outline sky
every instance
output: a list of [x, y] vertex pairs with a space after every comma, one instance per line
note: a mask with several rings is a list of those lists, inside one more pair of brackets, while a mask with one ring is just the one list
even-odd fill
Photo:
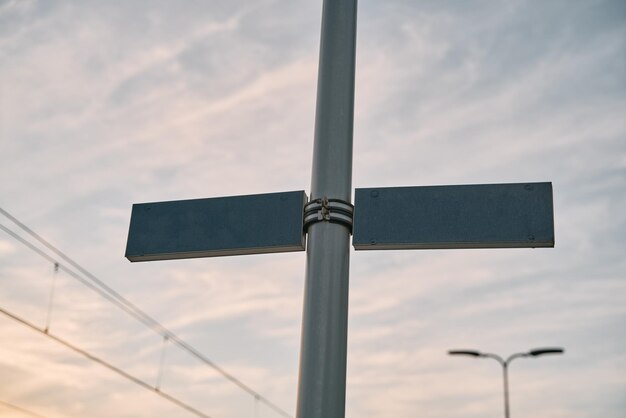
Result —
[[[494, 360], [447, 356], [448, 349], [475, 349], [504, 356], [538, 347], [564, 347], [565, 355], [515, 359], [510, 368], [511, 415], [553, 418], [623, 418], [626, 407], [626, 33], [626, 4], [623, 0], [365, 1], [359, 2], [354, 132], [353, 188], [552, 181], [554, 192], [555, 249], [429, 250], [351, 252], [346, 417], [409, 418], [499, 417], [503, 415], [502, 372]], [[305, 260], [304, 252], [136, 263], [124, 259], [132, 203], [302, 190], [310, 191], [316, 88], [322, 1], [293, 0], [132, 1], [0, 0], [0, 206], [217, 365], [290, 414], [295, 413]], [[74, 270], [0, 213], [0, 223], [60, 262], [60, 269], [0, 229], [0, 308], [138, 378], [213, 418], [281, 416], [189, 354], [135, 320], [67, 273]], [[3, 313], [0, 317], [0, 417], [194, 417], [185, 410]]]

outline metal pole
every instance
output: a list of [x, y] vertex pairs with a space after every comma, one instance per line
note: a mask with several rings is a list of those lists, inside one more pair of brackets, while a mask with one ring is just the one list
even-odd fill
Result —
[[503, 368], [504, 387], [505, 407], [505, 418], [510, 418], [510, 409], [509, 392], [508, 373], [508, 369], [510, 364], [514, 359], [522, 357], [527, 357], [529, 353], [516, 353], [509, 356], [505, 361], [499, 360]]
[[[308, 230], [307, 262], [302, 327], [297, 407], [297, 418], [344, 418], [345, 412], [349, 264], [349, 231], [345, 226], [328, 222], [319, 222], [311, 225]], [[311, 200], [327, 197], [351, 202], [352, 146], [354, 103], [354, 83], [357, 0], [324, 0], [323, 7], [312, 176]]]
[[503, 362], [505, 363], [502, 363], [503, 368], [504, 390], [504, 394], [505, 414], [505, 418], [510, 418], [509, 399], [508, 378], [508, 362]]
[[504, 399], [505, 414], [505, 418], [509, 418], [508, 380], [508, 366], [510, 362], [513, 358], [517, 357], [519, 355], [514, 355], [505, 360], [497, 354], [487, 353], [480, 353], [476, 352], [479, 357], [490, 358], [494, 359], [501, 365], [503, 372]]

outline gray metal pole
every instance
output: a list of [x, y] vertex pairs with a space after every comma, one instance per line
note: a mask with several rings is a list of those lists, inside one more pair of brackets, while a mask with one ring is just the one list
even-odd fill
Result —
[[[345, 226], [328, 222], [319, 222], [311, 225], [308, 230], [307, 263], [302, 326], [297, 411], [297, 418], [344, 418], [345, 412], [349, 264], [349, 231]], [[351, 202], [352, 148], [354, 102], [354, 83], [357, 0], [324, 0], [323, 8], [312, 176], [311, 200], [325, 197]]]
[[510, 418], [509, 399], [508, 378], [508, 362], [502, 363], [503, 371], [504, 393], [505, 414], [505, 418]]

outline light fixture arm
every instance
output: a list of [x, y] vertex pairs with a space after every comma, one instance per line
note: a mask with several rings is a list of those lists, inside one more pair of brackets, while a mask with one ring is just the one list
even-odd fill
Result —
[[447, 353], [450, 355], [466, 355], [475, 357], [490, 358], [495, 360], [502, 366], [503, 374], [504, 397], [505, 409], [505, 418], [510, 418], [509, 398], [508, 377], [508, 371], [509, 365], [514, 359], [524, 357], [537, 357], [546, 354], [561, 354], [565, 351], [559, 347], [554, 347], [552, 348], [536, 348], [524, 353], [515, 353], [504, 359], [499, 355], [491, 353], [484, 353], [474, 350], [462, 349], [464, 350], [451, 350]]

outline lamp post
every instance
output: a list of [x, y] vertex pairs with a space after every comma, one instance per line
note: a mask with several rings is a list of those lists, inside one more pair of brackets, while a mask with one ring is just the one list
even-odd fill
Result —
[[503, 371], [504, 396], [505, 410], [505, 418], [510, 418], [508, 381], [508, 367], [513, 359], [523, 357], [537, 357], [548, 354], [564, 354], [564, 348], [552, 347], [554, 348], [536, 348], [524, 353], [516, 353], [511, 355], [505, 360], [497, 354], [484, 353], [474, 350], [452, 350], [448, 351], [448, 355], [464, 355], [474, 357], [492, 358], [499, 362], [502, 367]]

